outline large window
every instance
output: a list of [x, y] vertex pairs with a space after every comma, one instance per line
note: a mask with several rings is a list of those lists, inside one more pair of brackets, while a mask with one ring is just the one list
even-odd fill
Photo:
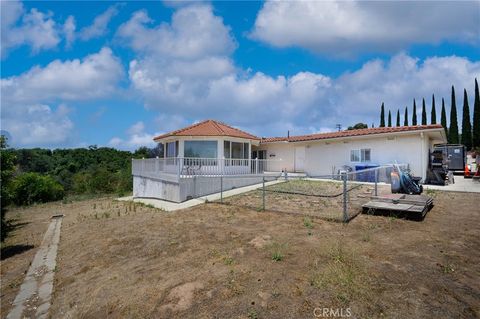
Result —
[[249, 152], [249, 143], [245, 143], [228, 141], [224, 141], [224, 156], [226, 160], [225, 163], [226, 166], [248, 166]]
[[356, 150], [351, 150], [351, 154], [350, 159], [351, 162], [369, 162], [371, 159], [371, 150], [369, 149], [358, 149]]
[[224, 157], [227, 159], [231, 158], [231, 142], [229, 141], [224, 141]]
[[178, 153], [178, 141], [174, 141], [176, 142], [170, 142], [166, 143], [166, 157], [169, 158], [173, 157], [177, 157]]
[[184, 141], [184, 156], [190, 158], [217, 158], [217, 141]]
[[227, 159], [249, 159], [249, 143], [242, 143], [238, 142], [224, 141], [224, 157]]

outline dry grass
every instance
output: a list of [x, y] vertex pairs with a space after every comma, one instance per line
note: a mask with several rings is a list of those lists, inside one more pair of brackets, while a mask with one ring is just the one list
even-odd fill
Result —
[[[314, 307], [350, 307], [354, 317], [389, 318], [448, 317], [469, 318], [480, 316], [480, 282], [480, 257], [479, 244], [480, 213], [474, 204], [478, 195], [437, 192], [435, 206], [423, 222], [417, 222], [378, 216], [360, 215], [347, 225], [296, 215], [263, 212], [232, 206], [208, 204], [182, 211], [169, 213], [129, 203], [116, 202], [111, 199], [99, 199], [67, 204], [56, 203], [10, 212], [8, 217], [31, 223], [16, 230], [11, 240], [19, 243], [28, 241], [28, 234], [36, 233], [39, 238], [46, 228], [48, 216], [53, 212], [66, 214], [62, 228], [51, 316], [55, 318], [96, 318], [100, 317], [159, 318], [312, 318]], [[2, 314], [3, 318], [17, 288], [8, 288], [15, 280], [16, 271], [26, 270], [35, 248], [2, 261]]]
[[[322, 181], [300, 180], [292, 180], [276, 184], [266, 187], [265, 198], [265, 210], [298, 215], [307, 215], [311, 217], [342, 222], [344, 220], [343, 209], [343, 184], [340, 182]], [[372, 187], [361, 185], [354, 183], [348, 183], [348, 210], [349, 218], [352, 218], [361, 213], [361, 205], [367, 201], [367, 197], [372, 194]], [[253, 191], [245, 193], [224, 199], [225, 204], [253, 209], [260, 211], [263, 209], [263, 192], [261, 188]]]

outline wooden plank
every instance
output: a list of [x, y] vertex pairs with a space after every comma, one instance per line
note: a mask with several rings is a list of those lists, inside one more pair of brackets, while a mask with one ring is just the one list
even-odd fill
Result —
[[406, 211], [407, 211], [415, 205], [405, 204], [397, 204], [381, 202], [373, 201], [371, 201], [366, 204], [365, 204], [361, 207], [369, 208], [385, 210]]

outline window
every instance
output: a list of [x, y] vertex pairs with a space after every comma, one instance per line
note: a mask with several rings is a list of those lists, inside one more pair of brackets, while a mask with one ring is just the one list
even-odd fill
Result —
[[[248, 166], [249, 152], [250, 148], [249, 143], [244, 143], [228, 141], [224, 141], [224, 157], [227, 159], [231, 159], [230, 161], [226, 161], [225, 165], [229, 166], [232, 165], [237, 166], [239, 165], [244, 166]], [[239, 161], [240, 159], [245, 161]]]
[[243, 158], [243, 143], [236, 142], [232, 142], [231, 145], [231, 158], [235, 159], [239, 159]]
[[168, 142], [166, 145], [166, 157], [177, 157], [178, 153], [178, 141], [174, 141], [176, 142]]
[[217, 158], [217, 141], [184, 141], [184, 156], [190, 158]]
[[371, 153], [370, 149], [361, 149], [361, 161], [364, 162], [369, 162], [370, 160], [370, 153]]
[[353, 162], [360, 162], [360, 150], [351, 150], [351, 154], [350, 161]]
[[231, 158], [232, 159], [249, 159], [249, 143], [242, 143], [238, 142], [224, 141], [224, 157], [227, 159]]
[[355, 150], [351, 150], [350, 161], [353, 162], [369, 162], [371, 159], [371, 150], [369, 149], [359, 149]]
[[231, 145], [230, 141], [224, 141], [224, 157], [227, 159], [231, 158]]

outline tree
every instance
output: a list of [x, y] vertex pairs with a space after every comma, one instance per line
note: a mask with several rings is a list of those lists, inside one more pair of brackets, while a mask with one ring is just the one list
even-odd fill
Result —
[[368, 125], [364, 123], [360, 123], [362, 122], [358, 123], [352, 126], [350, 126], [346, 129], [349, 130], [364, 129], [368, 128]]
[[9, 185], [13, 176], [15, 169], [15, 154], [6, 148], [8, 148], [7, 138], [3, 134], [0, 137], [0, 163], [1, 167], [0, 178], [0, 187], [1, 211], [0, 240], [3, 242], [7, 234], [8, 228], [7, 222], [5, 220], [6, 208], [9, 204], [11, 200], [11, 194], [9, 189]]
[[467, 93], [465, 88], [464, 90], [464, 100], [463, 107], [462, 128], [461, 143], [466, 146], [466, 149], [469, 150], [472, 148], [472, 130], [470, 118], [470, 114]]
[[400, 125], [400, 114], [399, 109], [397, 109], [396, 124], [397, 127], [401, 126]]
[[454, 87], [452, 85], [451, 101], [450, 122], [450, 126], [448, 132], [448, 137], [449, 143], [454, 144], [458, 144], [459, 142], [459, 134], [457, 116], [455, 93]]
[[475, 98], [474, 102], [473, 121], [473, 122], [472, 144], [473, 148], [479, 148], [480, 146], [480, 96], [478, 84], [477, 79], [475, 79]]
[[392, 127], [392, 123], [391, 112], [389, 109], [388, 116], [388, 127]]
[[447, 120], [445, 107], [444, 98], [442, 98], [442, 102], [441, 117], [441, 124], [443, 127], [445, 131], [445, 135], [446, 135], [448, 141], [448, 133]]
[[64, 195], [64, 189], [62, 185], [58, 183], [55, 179], [48, 175], [44, 176], [37, 173], [29, 172], [17, 176], [12, 182], [11, 190], [14, 203], [18, 205], [27, 205], [58, 200], [62, 199]]
[[433, 94], [432, 95], [432, 101], [431, 118], [431, 124], [436, 124], [436, 115], [435, 98]]
[[422, 102], [422, 125], [427, 125], [427, 118], [426, 109], [425, 100], [423, 97]]
[[380, 127], [385, 127], [385, 114], [384, 109], [384, 105], [383, 101], [381, 106], [380, 123]]
[[415, 98], [413, 101], [413, 108], [412, 121], [412, 125], [417, 125], [417, 124], [416, 103]]
[[408, 126], [409, 125], [408, 122], [408, 107], [405, 107], [404, 120], [404, 126]]

